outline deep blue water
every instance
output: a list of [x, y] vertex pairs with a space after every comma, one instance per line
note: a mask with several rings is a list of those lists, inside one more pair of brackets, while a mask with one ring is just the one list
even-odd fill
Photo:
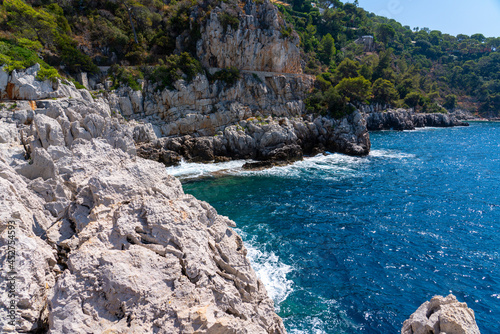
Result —
[[235, 172], [223, 177], [214, 177], [184, 184], [185, 191], [213, 205], [219, 212], [235, 221], [248, 246], [256, 268], [274, 299], [289, 333], [399, 333], [403, 321], [423, 303], [434, 295], [454, 294], [473, 309], [482, 334], [500, 334], [500, 123], [474, 123], [469, 128], [427, 129], [411, 132], [396, 132], [388, 131], [371, 133], [372, 155], [363, 159], [336, 154], [312, 158], [294, 165], [260, 172]]

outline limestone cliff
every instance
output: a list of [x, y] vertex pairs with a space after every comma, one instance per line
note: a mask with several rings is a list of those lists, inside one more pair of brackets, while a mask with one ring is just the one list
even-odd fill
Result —
[[[285, 21], [280, 17], [278, 9], [267, 0], [259, 2], [246, 0], [237, 4], [230, 2], [221, 2], [211, 13], [201, 28], [201, 38], [197, 44], [197, 56], [205, 67], [223, 68], [233, 66], [242, 70], [287, 73], [302, 73], [299, 43], [299, 37]], [[226, 23], [231, 17], [233, 24]]]
[[[3, 332], [106, 333], [285, 333], [281, 319], [275, 314], [272, 301], [250, 266], [242, 240], [231, 228], [236, 225], [225, 217], [219, 216], [211, 206], [183, 193], [180, 182], [168, 175], [162, 164], [135, 156], [135, 143], [156, 137], [149, 126], [133, 122], [125, 122], [111, 115], [108, 105], [101, 100], [93, 102], [75, 98], [58, 100], [40, 100], [33, 104], [10, 103], [11, 109], [3, 108], [0, 113], [0, 259], [3, 266], [3, 275], [7, 275], [7, 258], [11, 256], [9, 246], [15, 248], [15, 296], [10, 298], [5, 280], [0, 286], [0, 320]], [[10, 299], [14, 301], [14, 325], [9, 324]], [[22, 137], [27, 149], [27, 153], [21, 142]]]
[[217, 81], [210, 83], [206, 75], [197, 75], [190, 84], [183, 80], [176, 81], [173, 90], [166, 89], [161, 92], [157, 92], [154, 85], [146, 83], [143, 91], [133, 91], [129, 88], [123, 88], [106, 95], [112, 110], [129, 118], [144, 120], [154, 124], [161, 136], [184, 135], [214, 135], [219, 131], [223, 131], [225, 127], [254, 116], [276, 116], [293, 117], [302, 115], [304, 111], [304, 105], [303, 100], [312, 86], [313, 79], [307, 75], [275, 74], [258, 72], [244, 73], [233, 87], [227, 87], [223, 82]]
[[428, 127], [443, 127], [468, 126], [468, 123], [459, 120], [452, 114], [430, 113], [432, 114], [420, 113], [416, 113], [412, 110], [402, 109], [391, 109], [380, 111], [375, 111], [368, 108], [364, 108], [368, 130], [414, 130], [415, 128]]
[[314, 154], [325, 151], [346, 153], [352, 155], [360, 156], [367, 155], [370, 149], [370, 142], [364, 119], [360, 112], [355, 112], [339, 120], [332, 119], [320, 116], [292, 117], [287, 118], [283, 117], [251, 118], [241, 121], [236, 125], [228, 126], [218, 136], [206, 136], [194, 137], [189, 135], [180, 137], [162, 138], [138, 145], [138, 155], [162, 162], [168, 165], [177, 164], [182, 156], [189, 161], [222, 161], [228, 158], [241, 159], [254, 159], [268, 162], [271, 164], [301, 160], [305, 154]]

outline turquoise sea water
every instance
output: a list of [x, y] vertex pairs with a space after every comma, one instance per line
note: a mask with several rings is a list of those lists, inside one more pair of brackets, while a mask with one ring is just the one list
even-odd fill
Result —
[[[406, 132], [372, 132], [372, 154], [364, 159], [336, 154], [315, 157], [289, 166], [257, 172], [244, 172], [236, 169], [219, 176], [184, 183], [185, 191], [211, 204], [222, 214], [234, 220], [247, 245], [255, 268], [275, 302], [278, 311], [289, 333], [399, 333], [403, 321], [425, 301], [437, 294], [444, 295], [452, 293], [474, 310], [481, 333], [500, 334], [499, 316], [500, 312], [500, 123], [473, 123], [469, 128], [429, 129]], [[180, 174], [190, 166], [171, 171]]]

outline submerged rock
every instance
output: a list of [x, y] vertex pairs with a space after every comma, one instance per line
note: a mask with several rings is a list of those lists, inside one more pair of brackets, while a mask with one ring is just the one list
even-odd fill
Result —
[[457, 300], [455, 296], [450, 294], [448, 297], [437, 296], [433, 297], [430, 302], [428, 301], [421, 305], [415, 313], [411, 315], [404, 323], [400, 334], [481, 334], [475, 320], [474, 311], [467, 307], [467, 303], [462, 303]]

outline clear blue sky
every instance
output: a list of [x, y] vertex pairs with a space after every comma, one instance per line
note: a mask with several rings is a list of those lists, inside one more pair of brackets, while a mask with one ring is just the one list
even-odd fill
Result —
[[[477, 33], [481, 33], [487, 37], [500, 37], [500, 0], [474, 0], [476, 1], [464, 0], [359, 0], [359, 6], [366, 10], [382, 16], [392, 18], [404, 25], [409, 25], [412, 29], [415, 27], [427, 27], [432, 30], [436, 30], [453, 35], [461, 34], [471, 35]], [[353, 2], [353, 0], [345, 1], [346, 2]]]

